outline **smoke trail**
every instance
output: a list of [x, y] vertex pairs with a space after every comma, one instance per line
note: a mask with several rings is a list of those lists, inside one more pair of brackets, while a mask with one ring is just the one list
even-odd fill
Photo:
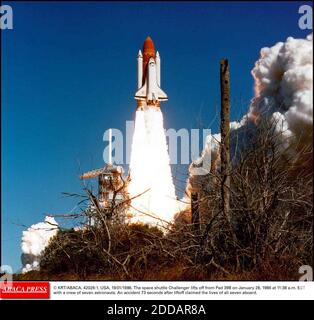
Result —
[[[136, 197], [132, 201], [132, 206], [144, 210], [149, 207], [149, 197], [148, 192], [150, 189], [149, 176], [150, 168], [150, 164], [148, 160], [147, 150], [148, 148], [148, 143], [146, 131], [145, 116], [144, 111], [136, 111], [135, 124], [132, 145], [130, 161], [130, 176], [131, 180], [128, 189], [131, 198]], [[134, 222], [135, 217], [133, 217]]]
[[54, 218], [47, 216], [44, 221], [33, 225], [25, 231], [23, 231], [21, 247], [22, 251], [22, 255], [21, 258], [23, 267], [21, 272], [24, 273], [33, 270], [37, 270], [39, 267], [40, 257], [42, 253], [46, 247], [49, 243], [50, 239], [58, 232], [58, 225]]
[[130, 176], [131, 180], [128, 189], [131, 198], [136, 197], [131, 202], [131, 210], [130, 208], [131, 217], [130, 222], [139, 222], [148, 223], [154, 225], [164, 226], [167, 224], [162, 221], [171, 222], [175, 213], [178, 211], [178, 204], [176, 200], [175, 191], [171, 171], [165, 132], [163, 125], [163, 117], [162, 112], [154, 107], [146, 107], [145, 110], [140, 110], [136, 111], [135, 127], [132, 145], [130, 164]]
[[[253, 77], [255, 81], [255, 95], [250, 104], [248, 113], [244, 116], [240, 122], [234, 122], [230, 124], [231, 146], [231, 156], [235, 161], [238, 154], [251, 146], [252, 140], [257, 133], [257, 129], [263, 120], [267, 120], [274, 124], [274, 129], [279, 134], [275, 136], [282, 142], [282, 152], [286, 152], [291, 155], [296, 156], [299, 150], [309, 147], [312, 144], [313, 136], [313, 38], [311, 34], [305, 39], [296, 39], [289, 37], [286, 42], [280, 42], [270, 48], [262, 48], [260, 54], [260, 59], [256, 62], [252, 72]], [[219, 167], [219, 149], [220, 133], [208, 138], [201, 157], [198, 161], [200, 163], [207, 153], [211, 153], [212, 160], [215, 166]], [[190, 177], [187, 189], [191, 188], [190, 184], [202, 178], [195, 175], [193, 163], [190, 167]]]

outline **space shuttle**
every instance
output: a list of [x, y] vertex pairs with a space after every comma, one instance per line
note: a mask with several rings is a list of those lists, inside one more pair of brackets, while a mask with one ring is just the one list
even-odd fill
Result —
[[137, 91], [135, 94], [135, 98], [137, 101], [137, 108], [142, 109], [146, 106], [151, 106], [160, 107], [160, 102], [169, 100], [166, 94], [160, 87], [160, 57], [159, 53], [155, 51], [154, 43], [150, 37], [147, 37], [144, 42], [143, 49], [143, 54], [140, 49], [137, 57], [138, 67], [138, 86]]

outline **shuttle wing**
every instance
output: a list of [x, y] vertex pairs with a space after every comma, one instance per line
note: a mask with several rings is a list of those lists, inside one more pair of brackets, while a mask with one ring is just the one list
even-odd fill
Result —
[[159, 87], [157, 89], [157, 94], [158, 100], [168, 100], [168, 98], [165, 92]]
[[160, 87], [156, 86], [155, 85], [155, 89], [148, 93], [147, 86], [146, 82], [135, 94], [135, 99], [140, 99], [147, 100], [145, 99], [154, 100], [164, 101], [168, 100], [168, 98], [166, 94]]
[[147, 86], [146, 81], [145, 83], [135, 94], [135, 99], [146, 99], [147, 91]]

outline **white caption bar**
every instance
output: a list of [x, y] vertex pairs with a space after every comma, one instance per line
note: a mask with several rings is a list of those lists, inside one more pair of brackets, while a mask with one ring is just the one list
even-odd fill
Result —
[[235, 282], [231, 281], [225, 282], [167, 282], [163, 281], [157, 282], [134, 282], [130, 281], [108, 282], [72, 282], [50, 282], [51, 295], [51, 299], [56, 300], [158, 300], [250, 300], [280, 300], [284, 299], [289, 300], [314, 300], [314, 286], [313, 282]]

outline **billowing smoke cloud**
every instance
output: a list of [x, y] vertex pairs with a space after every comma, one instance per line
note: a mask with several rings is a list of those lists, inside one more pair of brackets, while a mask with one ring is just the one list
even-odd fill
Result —
[[58, 231], [58, 224], [53, 217], [46, 216], [45, 221], [33, 225], [25, 231], [23, 231], [21, 247], [22, 251], [22, 255], [21, 258], [23, 267], [22, 268], [22, 273], [24, 273], [33, 270], [38, 270], [39, 266], [41, 254], [49, 243], [50, 239], [55, 236]]
[[255, 82], [255, 88], [256, 96], [253, 100], [249, 112], [248, 117], [257, 121], [260, 116], [273, 120], [277, 126], [277, 130], [283, 132], [284, 137], [291, 137], [285, 141], [305, 145], [310, 144], [312, 140], [313, 116], [313, 60], [312, 56], [313, 52], [313, 41], [312, 34], [305, 39], [296, 39], [289, 37], [285, 43], [281, 42], [270, 48], [263, 48], [261, 51], [261, 57], [257, 62], [252, 72]]
[[156, 225], [165, 225], [172, 220], [174, 213], [178, 212], [178, 202], [176, 201], [175, 188], [173, 182], [167, 145], [165, 132], [163, 124], [163, 116], [161, 110], [158, 108], [148, 106], [143, 110], [136, 111], [135, 126], [132, 145], [130, 164], [130, 176], [131, 180], [127, 190], [132, 198], [130, 211], [131, 217], [130, 222], [141, 222]]
[[[252, 71], [255, 82], [255, 96], [251, 102], [248, 113], [244, 116], [240, 122], [235, 122], [231, 123], [231, 156], [233, 160], [237, 160], [237, 155], [246, 148], [250, 146], [250, 141], [257, 133], [257, 129], [264, 119], [274, 124], [274, 128], [277, 133], [276, 137], [281, 140], [283, 151], [291, 154], [296, 155], [298, 151], [311, 145], [313, 137], [313, 55], [313, 38], [310, 34], [306, 39], [295, 39], [290, 37], [284, 42], [280, 42], [270, 48], [263, 48], [260, 53], [260, 58], [256, 63]], [[219, 166], [219, 151], [220, 133], [207, 138], [207, 141], [199, 162], [203, 161], [210, 153], [213, 166]], [[192, 163], [190, 167], [190, 183], [199, 179], [194, 173], [195, 167]]]

